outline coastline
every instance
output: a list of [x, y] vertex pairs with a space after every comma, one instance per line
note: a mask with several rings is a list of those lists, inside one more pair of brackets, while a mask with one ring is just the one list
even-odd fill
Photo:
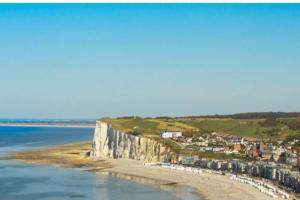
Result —
[[174, 186], [192, 188], [194, 192], [196, 192], [199, 199], [214, 200], [241, 200], [239, 199], [248, 200], [271, 200], [272, 198], [262, 193], [251, 186], [231, 180], [226, 176], [205, 173], [199, 174], [195, 174], [183, 171], [173, 171], [156, 166], [145, 166], [142, 161], [127, 159], [108, 159], [104, 158], [95, 160], [88, 157], [87, 153], [91, 148], [91, 144], [87, 142], [70, 144], [55, 146], [49, 148], [19, 152], [7, 156], [0, 159], [17, 160], [32, 164], [47, 165], [51, 165], [70, 168], [80, 168], [97, 173], [110, 175], [144, 184], [152, 185], [166, 191], [166, 186]]
[[160, 190], [172, 193], [172, 195], [173, 195], [181, 199], [190, 200], [198, 200], [198, 199], [202, 200], [206, 200], [206, 199], [203, 195], [198, 192], [196, 188], [190, 187], [192, 186], [181, 185], [176, 182], [171, 182], [167, 180], [161, 179], [156, 179], [151, 177], [135, 175], [131, 174], [117, 172], [113, 172], [108, 169], [109, 170], [101, 171], [97, 171], [96, 174], [111, 176], [127, 180], [131, 182], [133, 182], [144, 185], [148, 185], [152, 187], [158, 188]]
[[121, 173], [129, 174], [133, 176], [142, 176], [148, 178], [156, 179], [165, 181], [174, 182], [179, 186], [191, 187], [196, 190], [200, 199], [213, 200], [241, 200], [239, 199], [248, 200], [271, 200], [272, 198], [251, 187], [248, 185], [237, 182], [231, 180], [226, 176], [214, 174], [209, 174], [205, 173], [199, 174], [195, 174], [184, 171], [178, 171], [166, 169], [156, 166], [146, 166], [140, 161], [125, 159], [121, 159], [117, 160], [109, 159], [113, 166], [112, 168], [107, 169], [108, 172], [115, 173]]
[[56, 128], [95, 128], [95, 125], [85, 125], [67, 124], [50, 124], [32, 123], [0, 123], [0, 127], [39, 127]]

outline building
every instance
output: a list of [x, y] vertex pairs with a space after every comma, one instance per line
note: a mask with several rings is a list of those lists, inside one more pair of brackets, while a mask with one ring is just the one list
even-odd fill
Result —
[[264, 150], [265, 146], [265, 144], [264, 143], [260, 143], [259, 146], [259, 151], [262, 152]]
[[281, 146], [279, 147], [274, 151], [273, 152], [273, 158], [275, 161], [279, 161], [284, 153], [286, 152], [284, 148]]
[[267, 143], [267, 144], [263, 146], [265, 147], [261, 150], [262, 158], [267, 160], [271, 159], [273, 152], [273, 145], [271, 143]]
[[218, 147], [213, 147], [212, 150], [214, 152], [223, 152], [224, 151], [224, 147], [220, 146]]
[[161, 135], [162, 138], [175, 138], [182, 137], [182, 132], [177, 132], [169, 131], [165, 131], [167, 132], [163, 132]]
[[183, 156], [181, 159], [181, 164], [184, 165], [194, 165], [195, 163], [198, 159], [198, 157], [187, 156]]
[[234, 144], [233, 148], [233, 152], [238, 153], [240, 150], [241, 152], [241, 145], [239, 144]]

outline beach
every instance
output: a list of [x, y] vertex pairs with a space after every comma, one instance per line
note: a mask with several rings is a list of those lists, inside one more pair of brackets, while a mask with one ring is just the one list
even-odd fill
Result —
[[226, 176], [219, 175], [215, 174], [209, 174], [205, 173], [199, 174], [194, 174], [189, 172], [183, 171], [178, 171], [166, 169], [156, 166], [147, 166], [143, 165], [143, 162], [133, 160], [125, 159], [110, 159], [109, 161], [113, 167], [106, 170], [110, 172], [129, 174], [134, 176], [138, 176], [172, 182], [176, 182], [178, 185], [187, 186], [194, 188], [199, 193], [200, 197], [204, 197], [204, 199], [211, 200], [242, 200], [264, 200], [273, 199], [253, 188], [248, 185], [239, 183], [231, 180]]
[[[177, 171], [164, 168], [157, 166], [145, 166], [144, 162], [130, 159], [106, 159], [106, 158], [94, 160], [88, 157], [87, 153], [91, 148], [91, 144], [87, 142], [80, 143], [61, 145], [43, 149], [23, 151], [24, 152], [18, 152], [5, 157], [4, 159], [19, 160], [33, 164], [52, 165], [64, 167], [79, 167], [96, 173], [107, 174], [142, 183], [155, 185], [157, 187], [168, 185], [173, 185], [193, 188], [198, 195], [199, 199], [216, 200], [241, 200], [268, 200], [272, 198], [252, 187], [229, 179], [229, 177], [221, 175], [204, 173], [200, 174], [194, 174], [190, 172], [182, 171]], [[144, 181], [148, 179], [150, 181]]]

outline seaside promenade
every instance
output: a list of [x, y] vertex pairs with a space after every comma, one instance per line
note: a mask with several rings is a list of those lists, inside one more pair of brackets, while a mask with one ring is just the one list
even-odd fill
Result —
[[238, 175], [226, 172], [217, 171], [209, 169], [203, 169], [195, 167], [191, 167], [187, 166], [170, 164], [166, 163], [144, 163], [144, 165], [149, 166], [155, 166], [172, 170], [178, 171], [182, 171], [195, 174], [199, 174], [206, 173], [210, 174], [223, 175], [227, 177], [231, 180], [237, 181], [241, 183], [249, 185], [255, 188], [261, 192], [265, 194], [274, 199], [292, 199], [290, 195], [286, 192], [283, 190], [278, 188], [274, 185], [269, 182], [252, 178], [246, 175]]

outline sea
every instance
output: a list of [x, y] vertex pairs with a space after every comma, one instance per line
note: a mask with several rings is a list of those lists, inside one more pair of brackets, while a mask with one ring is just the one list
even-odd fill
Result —
[[[197, 198], [186, 188], [176, 188], [176, 196], [172, 189], [166, 191], [154, 186], [129, 181], [112, 176], [95, 174], [78, 168], [69, 169], [57, 167], [45, 166], [26, 164], [20, 161], [0, 160], [0, 200], [67, 200], [71, 199], [76, 200], [154, 200], [178, 200], [182, 199], [189, 200], [193, 200]], [[10, 153], [18, 151], [40, 148], [61, 144], [71, 143], [83, 141], [91, 141], [93, 136], [93, 128], [71, 128], [37, 127], [24, 127], [4, 126], [0, 128], [0, 156], [4, 156]]]

